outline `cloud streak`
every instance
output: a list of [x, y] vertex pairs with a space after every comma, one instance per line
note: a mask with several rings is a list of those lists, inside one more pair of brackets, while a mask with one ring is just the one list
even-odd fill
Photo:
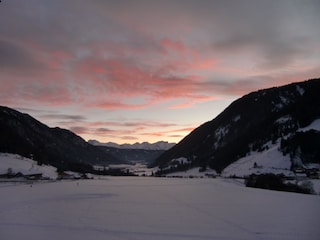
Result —
[[[149, 138], [154, 139], [166, 137], [167, 138], [180, 138], [187, 134], [195, 128], [191, 127], [181, 128], [178, 124], [159, 122], [151, 121], [140, 119], [139, 121], [131, 122], [132, 121], [124, 122], [115, 121], [97, 122], [88, 122], [80, 124], [79, 121], [77, 126], [74, 122], [69, 122], [69, 130], [70, 130], [80, 135], [92, 135], [97, 136], [105, 141], [112, 139], [117, 141], [134, 140], [136, 141], [142, 138], [148, 137]], [[160, 127], [162, 130], [158, 131]]]

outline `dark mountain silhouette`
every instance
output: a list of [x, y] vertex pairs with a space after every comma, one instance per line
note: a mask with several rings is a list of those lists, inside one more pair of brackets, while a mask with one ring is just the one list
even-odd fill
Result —
[[26, 157], [31, 157], [40, 164], [50, 164], [62, 170], [72, 170], [82, 172], [88, 172], [94, 164], [107, 165], [110, 163], [119, 163], [119, 160], [99, 148], [88, 143], [80, 137], [68, 130], [59, 128], [50, 128], [30, 116], [7, 107], [0, 106], [0, 152], [16, 153]]
[[[245, 156], [252, 151], [262, 151], [265, 144], [270, 141], [274, 143], [281, 140], [281, 151], [285, 154], [290, 154], [292, 161], [298, 157], [302, 163], [311, 162], [320, 162], [320, 131], [315, 131], [299, 132], [298, 130], [309, 125], [315, 120], [320, 118], [320, 79], [314, 79], [298, 83], [295, 83], [280, 87], [275, 87], [250, 93], [235, 101], [213, 120], [205, 123], [193, 131], [175, 146], [164, 153], [156, 160], [154, 166], [158, 166], [162, 169], [173, 171], [199, 166], [204, 168], [209, 167], [220, 172], [227, 166], [240, 158]], [[183, 166], [177, 164], [177, 159], [182, 157], [188, 160], [188, 164]]]

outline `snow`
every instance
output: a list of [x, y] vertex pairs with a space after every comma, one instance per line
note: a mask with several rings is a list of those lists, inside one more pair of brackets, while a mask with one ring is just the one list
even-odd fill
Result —
[[6, 174], [8, 171], [8, 169], [11, 169], [13, 173], [17, 173], [19, 172], [25, 175], [32, 174], [37, 174], [42, 173], [44, 178], [45, 177], [52, 179], [56, 179], [57, 177], [57, 169], [54, 167], [46, 165], [39, 166], [36, 161], [34, 161], [31, 159], [22, 157], [22, 156], [15, 154], [4, 153], [0, 153], [0, 174]]
[[275, 123], [280, 124], [284, 124], [292, 120], [292, 116], [290, 115], [286, 115], [276, 120]]
[[[276, 145], [271, 145], [268, 150], [261, 152], [251, 152], [249, 156], [244, 157], [233, 163], [224, 169], [222, 173], [223, 176], [230, 176], [235, 175], [241, 177], [247, 176], [253, 173], [271, 173], [278, 174], [283, 173], [286, 175], [290, 175], [293, 173], [289, 170], [291, 166], [291, 163], [289, 155], [285, 156], [277, 149], [279, 148], [278, 144], [274, 144]], [[254, 168], [254, 163], [258, 164], [256, 168]]]
[[215, 134], [216, 140], [214, 144], [214, 148], [216, 149], [220, 146], [224, 144], [220, 142], [223, 141], [224, 138], [226, 134], [228, 134], [230, 126], [231, 125], [226, 125], [228, 126], [222, 126], [216, 129]]
[[303, 132], [308, 131], [313, 129], [314, 130], [320, 131], [320, 119], [317, 119], [315, 120], [308, 126], [304, 128], [299, 129], [298, 131], [302, 131]]
[[320, 195], [320, 180], [318, 179], [310, 179], [306, 181], [310, 181], [312, 183], [314, 191], [315, 191], [315, 194]]
[[188, 171], [177, 172], [166, 174], [166, 176], [171, 177], [185, 177], [183, 178], [192, 177], [200, 177], [213, 176], [217, 176], [217, 172], [215, 170], [211, 169], [209, 169], [205, 171], [198, 171], [202, 168], [197, 167], [187, 170]]
[[175, 158], [170, 161], [173, 162], [179, 162], [181, 164], [185, 164], [189, 163], [188, 159], [184, 157], [178, 157], [180, 158]]
[[97, 180], [65, 181], [33, 184], [32, 188], [26, 184], [17, 184], [1, 183], [0, 214], [0, 231], [2, 240], [39, 239], [54, 240], [58, 239], [97, 240], [187, 240], [213, 240], [218, 239], [239, 240], [281, 240], [319, 239], [320, 233], [319, 227], [320, 213], [319, 196], [263, 190], [245, 187], [229, 179], [193, 179], [110, 177]]
[[233, 122], [236, 122], [240, 120], [241, 118], [240, 114], [239, 116], [238, 114], [237, 116], [233, 118]]
[[298, 85], [297, 84], [296, 89], [299, 93], [302, 97], [305, 92], [305, 90]]
[[285, 106], [281, 103], [277, 103], [279, 104], [275, 104], [276, 109], [273, 111], [278, 111], [284, 107]]
[[281, 96], [280, 97], [280, 98], [282, 102], [284, 105], [288, 105], [290, 102], [290, 100], [285, 97]]
[[227, 134], [229, 130], [229, 126], [223, 127], [224, 126], [220, 127], [216, 130], [215, 134], [219, 139], [222, 138]]

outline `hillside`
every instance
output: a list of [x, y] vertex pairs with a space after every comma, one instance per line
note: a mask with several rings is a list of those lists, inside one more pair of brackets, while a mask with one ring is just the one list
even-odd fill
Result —
[[[289, 157], [291, 164], [288, 168], [298, 167], [308, 163], [320, 163], [320, 131], [311, 129], [301, 130], [320, 118], [320, 79], [314, 79], [302, 82], [294, 83], [284, 86], [261, 90], [246, 95], [235, 101], [213, 120], [205, 123], [197, 128], [176, 145], [160, 156], [155, 162], [155, 166], [159, 166], [161, 170], [168, 172], [183, 170], [195, 167], [210, 168], [214, 169], [220, 172], [232, 163], [253, 153], [262, 152], [266, 151], [270, 147], [279, 144], [280, 155]], [[186, 160], [182, 162], [175, 161], [182, 158]]]
[[72, 170], [81, 172], [90, 170], [91, 166], [96, 164], [103, 165], [107, 165], [111, 163], [120, 163], [115, 157], [88, 143], [80, 137], [65, 129], [57, 128], [50, 128], [37, 120], [26, 114], [21, 113], [11, 108], [0, 106], [0, 152], [14, 153], [26, 157], [31, 157], [38, 162], [51, 165], [63, 170]]

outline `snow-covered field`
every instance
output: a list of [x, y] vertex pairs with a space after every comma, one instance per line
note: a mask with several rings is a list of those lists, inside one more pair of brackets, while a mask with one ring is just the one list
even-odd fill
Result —
[[308, 195], [247, 188], [231, 179], [190, 179], [114, 177], [92, 180], [68, 181], [29, 184], [17, 183], [0, 183], [0, 240], [40, 239], [53, 240], [59, 239], [96, 240], [102, 239], [115, 240], [180, 240], [190, 239], [194, 240], [235, 239], [253, 240], [258, 239], [300, 240], [305, 239], [320, 239], [320, 197], [316, 195]]
[[26, 158], [16, 154], [4, 153], [0, 153], [0, 174], [5, 174], [7, 173], [9, 169], [14, 173], [18, 173], [19, 172], [23, 174], [35, 174], [42, 173], [44, 177], [47, 177], [51, 179], [56, 179], [57, 177], [57, 169], [54, 167], [46, 165], [39, 166], [36, 161], [31, 160], [33, 159]]

